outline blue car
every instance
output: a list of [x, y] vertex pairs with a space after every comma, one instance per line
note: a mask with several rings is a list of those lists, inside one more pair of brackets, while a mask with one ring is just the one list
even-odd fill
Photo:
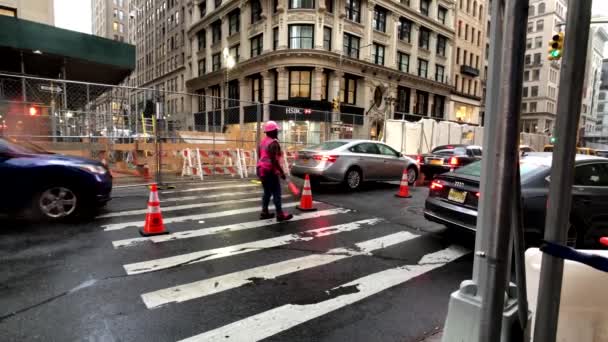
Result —
[[108, 169], [98, 161], [82, 158], [49, 153], [29, 143], [11, 141], [0, 138], [0, 180], [2, 188], [0, 199], [0, 212], [12, 216], [23, 216], [28, 219], [39, 220], [56, 221], [89, 216], [95, 213], [97, 209], [103, 206], [111, 199], [112, 177]]

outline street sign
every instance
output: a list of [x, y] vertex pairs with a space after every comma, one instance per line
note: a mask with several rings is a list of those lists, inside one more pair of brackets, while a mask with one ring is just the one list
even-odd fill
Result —
[[40, 85], [39, 86], [40, 90], [43, 91], [54, 93], [58, 93], [62, 92], [63, 89], [59, 86], [53, 85], [46, 85], [42, 84]]

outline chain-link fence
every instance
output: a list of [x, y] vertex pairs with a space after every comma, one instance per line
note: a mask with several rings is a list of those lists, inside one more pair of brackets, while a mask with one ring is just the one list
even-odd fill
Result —
[[113, 173], [116, 185], [145, 184], [151, 182], [168, 183], [222, 177], [249, 177], [255, 175], [256, 150], [265, 120], [276, 120], [282, 128], [279, 138], [282, 143], [287, 165], [293, 162], [295, 152], [307, 146], [338, 138], [369, 138], [364, 126], [364, 115], [338, 113], [277, 104], [264, 104], [206, 95], [173, 91], [178, 85], [172, 85], [170, 89], [159, 88], [153, 89], [98, 84], [6, 74], [0, 74], [0, 135], [33, 149], [95, 159], [107, 165]]

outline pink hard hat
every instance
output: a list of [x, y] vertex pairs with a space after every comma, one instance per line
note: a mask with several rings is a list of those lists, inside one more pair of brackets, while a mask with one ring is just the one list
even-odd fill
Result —
[[264, 126], [264, 132], [270, 132], [276, 130], [280, 130], [280, 126], [274, 121], [267, 121]]

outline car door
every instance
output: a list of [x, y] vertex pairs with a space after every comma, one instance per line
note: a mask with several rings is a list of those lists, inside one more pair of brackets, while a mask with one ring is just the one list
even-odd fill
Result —
[[401, 179], [403, 171], [406, 165], [405, 161], [400, 156], [400, 154], [390, 147], [384, 144], [378, 143], [377, 146], [379, 150], [381, 156], [383, 160], [383, 166], [380, 173], [379, 178], [386, 180], [392, 180]]
[[584, 227], [578, 227], [586, 230], [585, 238], [586, 242], [591, 242], [596, 244], [600, 236], [608, 236], [608, 162], [592, 162], [577, 166], [575, 169], [575, 176], [572, 194], [572, 211], [575, 216]]
[[[15, 195], [21, 192], [19, 188], [20, 184], [21, 177], [18, 177], [18, 169], [8, 161], [14, 157], [8, 150], [4, 150], [0, 144], [0, 178], [2, 180], [3, 194], [11, 194]], [[9, 200], [14, 200], [16, 199], [12, 196], [5, 195], [0, 197], [0, 208], [1, 210], [9, 208]]]
[[377, 180], [384, 163], [379, 151], [375, 143], [367, 142], [363, 142], [353, 146], [349, 149], [356, 157], [356, 164], [360, 166], [363, 172], [363, 176], [365, 180]]

